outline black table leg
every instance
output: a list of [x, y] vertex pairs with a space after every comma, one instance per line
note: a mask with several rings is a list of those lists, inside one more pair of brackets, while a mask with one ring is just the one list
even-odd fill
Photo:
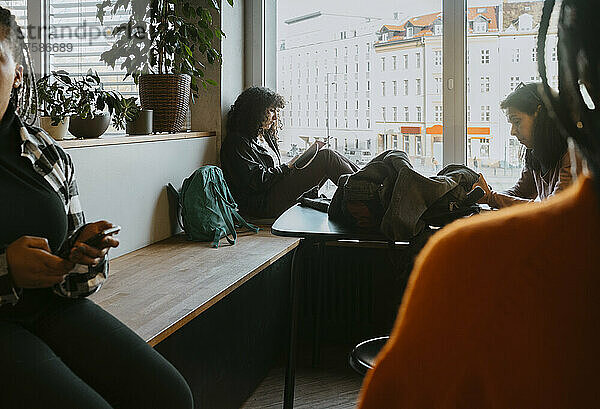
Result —
[[322, 319], [321, 314], [325, 289], [323, 285], [327, 282], [326, 277], [326, 265], [325, 250], [326, 246], [325, 242], [317, 242], [317, 262], [318, 266], [316, 274], [313, 272], [314, 281], [315, 285], [313, 291], [315, 291], [316, 300], [315, 301], [314, 312], [313, 331], [312, 366], [315, 367], [319, 364], [320, 360], [321, 325]]
[[297, 340], [298, 308], [299, 276], [301, 272], [297, 265], [297, 257], [298, 253], [305, 245], [305, 240], [301, 240], [293, 255], [290, 276], [290, 326], [289, 335], [288, 362], [285, 376], [284, 397], [283, 409], [292, 409], [294, 402], [295, 376], [296, 364]]

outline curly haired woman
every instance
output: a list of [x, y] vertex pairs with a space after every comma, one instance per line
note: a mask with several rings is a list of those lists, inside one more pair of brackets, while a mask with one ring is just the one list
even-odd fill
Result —
[[250, 87], [240, 94], [228, 114], [227, 127], [227, 134], [221, 149], [221, 161], [225, 177], [242, 212], [250, 216], [265, 218], [275, 218], [289, 208], [302, 193], [317, 185], [321, 186], [328, 179], [336, 183], [341, 175], [352, 173], [358, 170], [357, 166], [337, 152], [329, 149], [320, 149], [312, 162], [300, 170], [293, 166], [293, 160], [283, 164], [277, 142], [278, 122], [278, 111], [286, 105], [283, 97], [269, 89], [261, 87]]

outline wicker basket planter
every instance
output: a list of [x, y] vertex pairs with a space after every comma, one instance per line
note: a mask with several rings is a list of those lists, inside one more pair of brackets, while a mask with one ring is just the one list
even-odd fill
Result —
[[139, 92], [142, 109], [149, 110], [153, 110], [153, 132], [164, 132], [175, 133], [180, 131], [185, 123], [186, 115], [189, 107], [191, 78], [185, 74], [146, 74], [139, 77]]

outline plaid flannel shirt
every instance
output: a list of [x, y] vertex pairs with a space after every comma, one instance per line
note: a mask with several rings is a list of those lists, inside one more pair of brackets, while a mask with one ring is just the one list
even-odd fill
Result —
[[[54, 142], [52, 138], [41, 129], [23, 125], [17, 115], [15, 119], [20, 129], [22, 156], [30, 160], [35, 171], [42, 175], [63, 201], [68, 221], [68, 227], [67, 238], [56, 254], [68, 254], [76, 241], [81, 230], [85, 225], [83, 212], [80, 205], [77, 187], [74, 176], [74, 168], [70, 156]], [[54, 286], [53, 291], [60, 296], [72, 298], [85, 297], [97, 291], [108, 276], [108, 256], [95, 267], [77, 264], [61, 283]], [[7, 303], [16, 304], [20, 297], [22, 290], [15, 287], [9, 273], [6, 258], [6, 247], [11, 243], [0, 243], [0, 306]]]

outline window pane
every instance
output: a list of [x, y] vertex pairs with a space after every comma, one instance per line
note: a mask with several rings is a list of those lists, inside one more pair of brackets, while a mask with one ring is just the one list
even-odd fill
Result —
[[[281, 115], [284, 128], [280, 131], [281, 149], [291, 157], [305, 149], [315, 140], [329, 140], [330, 147], [342, 153], [361, 166], [379, 153], [389, 149], [405, 149], [417, 171], [430, 175], [442, 167], [442, 31], [441, 0], [418, 2], [403, 0], [382, 1], [372, 3], [356, 0], [327, 2], [328, 12], [320, 12], [322, 4], [314, 1], [300, 2], [280, 0], [277, 7], [278, 13], [277, 91], [286, 98], [287, 104]], [[346, 104], [358, 108], [351, 110], [342, 109]]]
[[[537, 36], [543, 3], [543, 0], [532, 0], [526, 2], [488, 1], [472, 0], [468, 2], [467, 19], [467, 142], [467, 165], [483, 174], [494, 190], [502, 191], [513, 186], [520, 176], [522, 168], [522, 146], [515, 136], [511, 136], [511, 127], [504, 112], [500, 108], [500, 103], [521, 83], [540, 82], [537, 66], [536, 49]], [[548, 36], [547, 55], [548, 78], [551, 86], [557, 87], [557, 63], [552, 54], [556, 46], [556, 24], [552, 25]]]
[[[110, 49], [114, 41], [110, 33], [112, 28], [128, 20], [130, 14], [121, 8], [117, 14], [113, 16], [110, 11], [106, 13], [103, 26], [96, 17], [98, 0], [49, 0], [50, 16], [50, 39], [49, 54], [50, 70], [64, 70], [73, 75], [86, 73], [90, 68], [98, 73], [105, 89], [116, 90], [127, 96], [138, 96], [137, 88], [131, 78], [123, 81], [125, 71], [121, 70], [119, 62], [114, 70], [99, 59], [101, 53]], [[117, 131], [111, 126], [107, 133], [123, 133], [123, 130]]]
[[27, 0], [6, 0], [1, 3], [2, 7], [9, 9], [13, 15], [15, 15], [17, 23], [19, 24], [22, 30], [25, 37], [27, 37]]

